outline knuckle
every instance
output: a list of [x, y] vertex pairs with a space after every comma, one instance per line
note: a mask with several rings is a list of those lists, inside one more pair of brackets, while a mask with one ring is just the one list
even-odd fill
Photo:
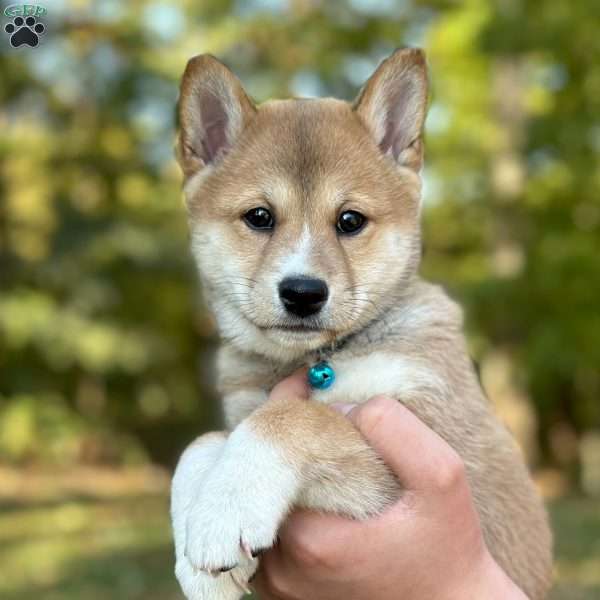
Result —
[[390, 397], [386, 396], [375, 396], [366, 403], [362, 405], [357, 409], [355, 423], [360, 430], [367, 434], [375, 429], [390, 416], [392, 412], [396, 407], [396, 401]]
[[262, 571], [262, 576], [258, 582], [257, 580], [257, 590], [266, 592], [267, 597], [271, 597], [285, 599], [291, 598], [288, 594], [288, 587], [286, 584], [286, 580], [276, 571], [267, 569]]
[[300, 566], [312, 569], [317, 567], [324, 568], [328, 568], [335, 567], [337, 563], [336, 558], [336, 553], [331, 551], [327, 544], [324, 544], [322, 539], [318, 541], [311, 537], [306, 535], [299, 535], [290, 549], [293, 560]]
[[465, 484], [466, 480], [466, 471], [464, 463], [456, 451], [450, 448], [440, 463], [435, 475], [434, 484], [438, 490], [448, 492], [455, 491]]

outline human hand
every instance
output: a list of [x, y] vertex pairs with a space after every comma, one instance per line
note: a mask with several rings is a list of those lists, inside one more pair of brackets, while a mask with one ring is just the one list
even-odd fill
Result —
[[526, 596], [508, 577], [492, 557], [484, 542], [462, 461], [450, 446], [401, 404], [387, 397], [379, 396], [360, 406], [338, 406], [359, 430], [397, 476], [405, 490], [399, 500], [379, 516], [363, 521], [354, 521], [334, 515], [299, 511], [292, 514], [280, 529], [278, 544], [262, 556], [260, 568], [253, 582], [262, 600], [290, 600], [310, 598], [316, 600], [381, 600], [401, 598], [405, 600], [496, 600], [525, 600]]

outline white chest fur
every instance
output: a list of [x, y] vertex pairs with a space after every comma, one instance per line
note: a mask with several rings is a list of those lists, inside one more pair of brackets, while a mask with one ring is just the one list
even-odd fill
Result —
[[337, 403], [363, 403], [375, 395], [384, 394], [399, 398], [412, 396], [416, 394], [432, 393], [439, 397], [447, 394], [446, 384], [439, 375], [421, 361], [389, 352], [378, 352], [370, 355], [349, 358], [333, 357], [329, 362], [336, 374], [336, 381], [328, 390], [313, 390], [313, 399], [326, 404]]

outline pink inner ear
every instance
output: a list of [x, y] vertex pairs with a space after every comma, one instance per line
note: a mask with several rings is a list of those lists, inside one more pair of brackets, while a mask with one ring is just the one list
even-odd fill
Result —
[[205, 163], [211, 163], [215, 161], [219, 154], [225, 152], [227, 148], [226, 127], [226, 120], [221, 120], [209, 125], [205, 126], [205, 135], [202, 144], [203, 150], [206, 158]]
[[412, 82], [405, 82], [402, 86], [390, 93], [386, 100], [385, 133], [380, 143], [381, 152], [387, 153], [391, 149], [394, 159], [398, 159], [400, 153], [409, 146], [418, 134], [420, 129], [418, 109], [416, 105], [418, 101], [418, 95], [414, 91]]
[[209, 92], [201, 96], [200, 103], [200, 113], [203, 125], [203, 137], [201, 141], [202, 145], [203, 153], [202, 157], [205, 163], [211, 163], [215, 161], [219, 154], [226, 151], [228, 142], [227, 137], [227, 131], [228, 117], [225, 111], [222, 100]]

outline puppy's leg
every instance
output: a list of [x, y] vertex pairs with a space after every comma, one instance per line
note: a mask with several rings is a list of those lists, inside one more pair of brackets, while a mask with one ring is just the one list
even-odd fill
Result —
[[294, 503], [360, 518], [379, 512], [399, 495], [397, 482], [359, 433], [344, 417], [327, 407], [312, 401], [290, 400], [267, 401], [231, 433], [214, 467], [208, 471], [188, 512], [186, 555], [193, 566], [199, 569], [216, 570], [245, 564], [247, 554], [273, 545], [280, 524]]
[[215, 432], [200, 437], [187, 448], [179, 460], [172, 482], [171, 499], [171, 511], [176, 557], [175, 574], [186, 597], [190, 600], [236, 600], [243, 594], [247, 581], [256, 569], [258, 564], [257, 560], [246, 560], [244, 564], [226, 573], [217, 572], [213, 574], [195, 570], [185, 555], [185, 549], [187, 541], [186, 524], [190, 508], [210, 469], [215, 465], [223, 451], [227, 438], [225, 433]]

